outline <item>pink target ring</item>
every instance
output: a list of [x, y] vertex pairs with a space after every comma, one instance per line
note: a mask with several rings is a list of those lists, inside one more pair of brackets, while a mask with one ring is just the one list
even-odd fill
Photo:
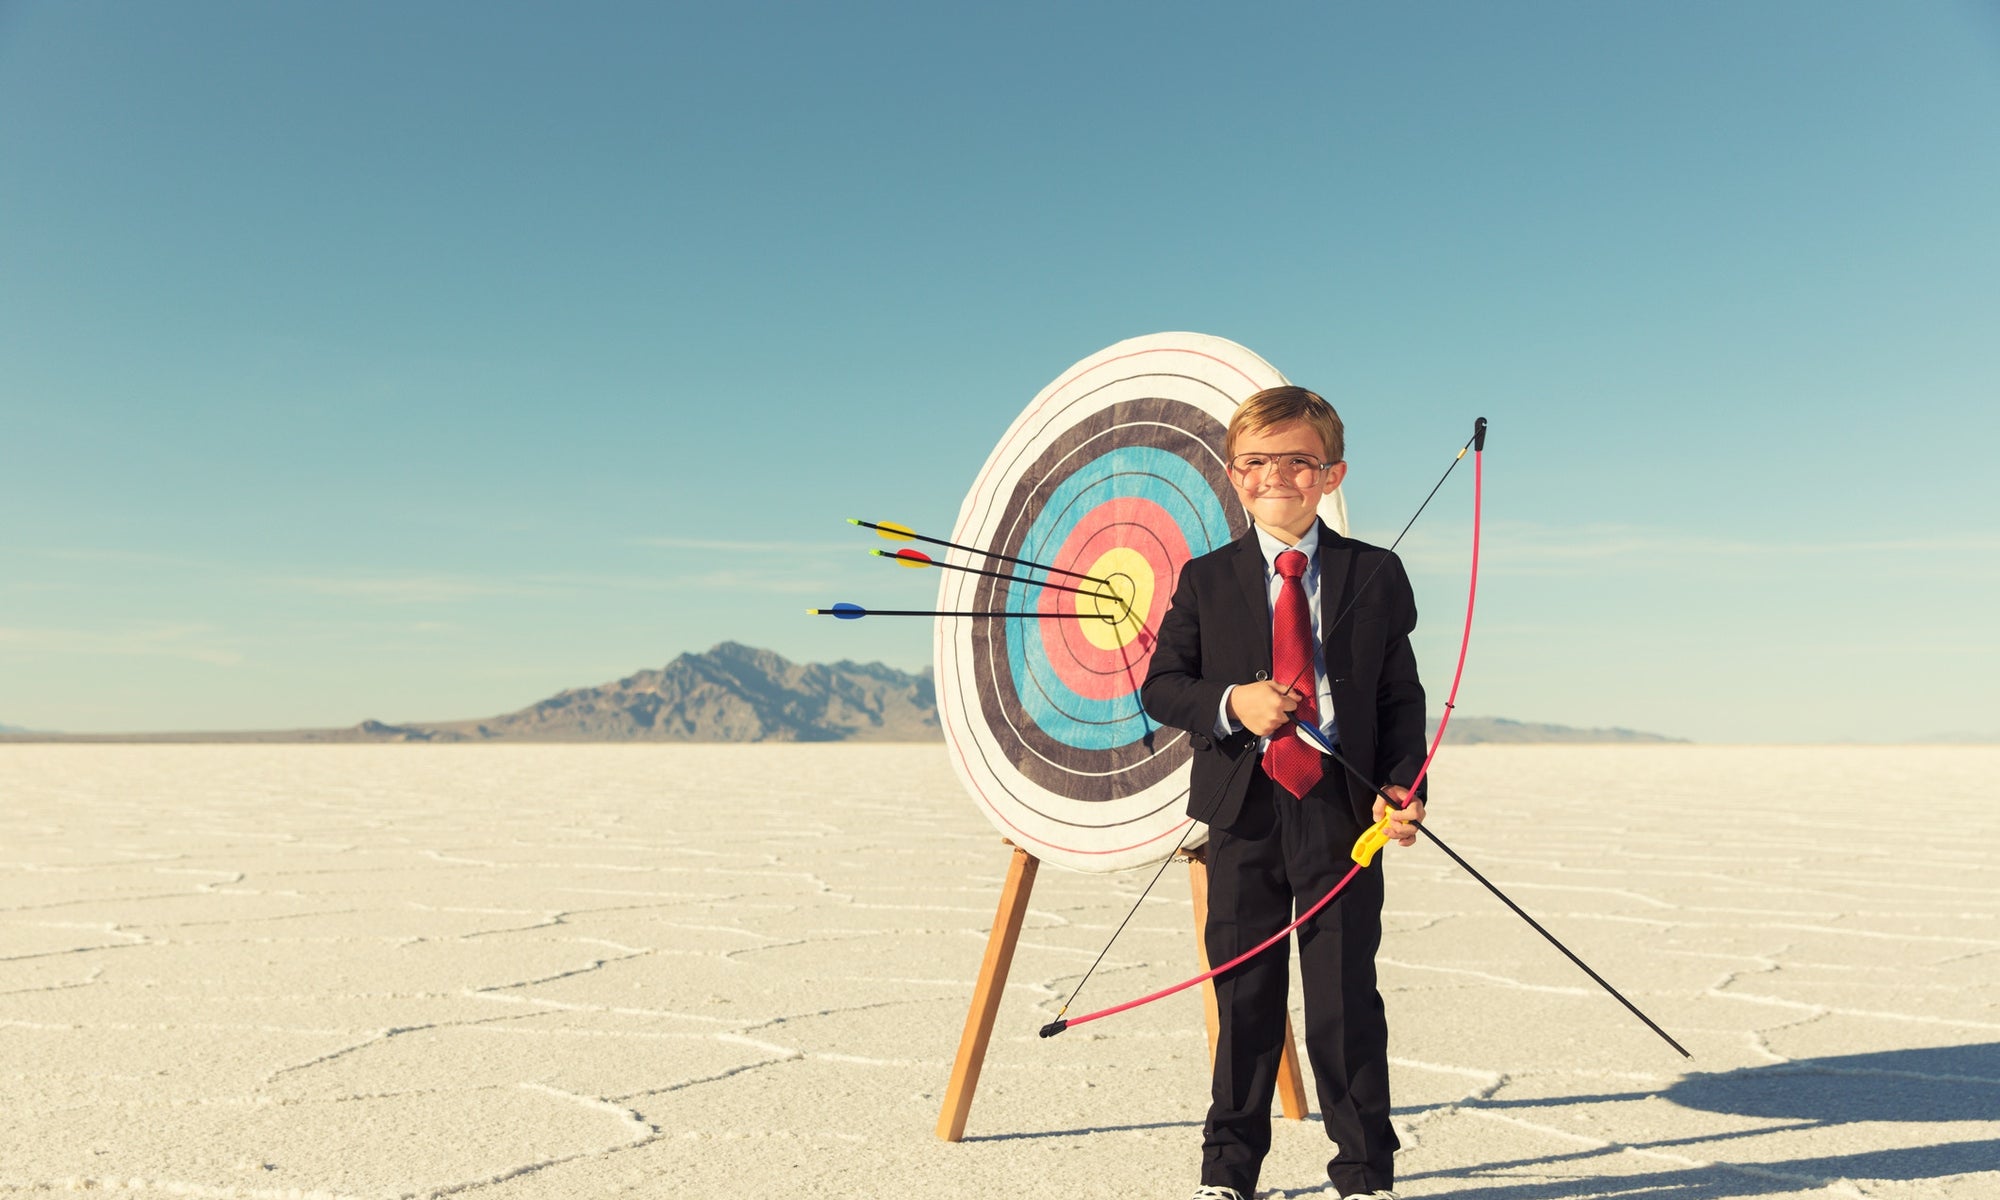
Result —
[[1039, 623], [1047, 659], [1064, 685], [1081, 698], [1105, 700], [1134, 694], [1149, 665], [1156, 630], [1168, 607], [1180, 566], [1193, 557], [1185, 536], [1157, 503], [1144, 498], [1120, 498], [1100, 504], [1075, 525], [1057, 553], [1056, 561], [1083, 564], [1085, 572], [1110, 579], [1121, 602], [1136, 602], [1128, 614], [1123, 604], [1045, 589], [1037, 606], [1041, 611], [1120, 616], [1116, 621], [1054, 620]]

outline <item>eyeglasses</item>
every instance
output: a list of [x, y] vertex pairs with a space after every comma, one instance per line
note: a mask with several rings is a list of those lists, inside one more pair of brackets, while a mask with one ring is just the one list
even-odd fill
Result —
[[1269, 477], [1274, 472], [1280, 477], [1299, 483], [1308, 483], [1321, 472], [1334, 465], [1306, 455], [1241, 454], [1232, 458], [1228, 464], [1230, 471], [1240, 477]]

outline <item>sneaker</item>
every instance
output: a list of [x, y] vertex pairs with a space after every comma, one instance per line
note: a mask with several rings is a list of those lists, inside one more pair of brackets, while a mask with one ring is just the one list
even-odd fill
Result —
[[1341, 1200], [1399, 1200], [1394, 1192], [1387, 1188], [1367, 1193], [1356, 1193], [1345, 1196]]
[[1252, 1200], [1248, 1196], [1234, 1188], [1214, 1185], [1201, 1185], [1190, 1200]]

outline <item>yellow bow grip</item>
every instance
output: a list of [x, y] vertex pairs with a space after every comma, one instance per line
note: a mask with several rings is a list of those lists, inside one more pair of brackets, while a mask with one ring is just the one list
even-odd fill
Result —
[[1372, 865], [1372, 860], [1390, 841], [1389, 828], [1391, 817], [1396, 810], [1389, 810], [1382, 818], [1363, 833], [1354, 844], [1351, 853], [1352, 860], [1364, 867]]

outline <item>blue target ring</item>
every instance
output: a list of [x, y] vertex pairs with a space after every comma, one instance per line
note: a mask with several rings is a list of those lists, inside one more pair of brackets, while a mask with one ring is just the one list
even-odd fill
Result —
[[[1116, 501], [1142, 501], [1158, 508], [1196, 557], [1231, 540], [1230, 522], [1211, 481], [1183, 457], [1153, 447], [1125, 445], [1095, 457], [1070, 474], [1049, 496], [1022, 540], [1024, 557], [1050, 562], [1067, 539]], [[1049, 643], [1030, 622], [1014, 622], [1005, 637], [1013, 692], [1019, 705], [1042, 733], [1063, 745], [1086, 751], [1110, 750], [1140, 742], [1157, 727], [1129, 694], [1105, 698], [1079, 694], [1049, 657]], [[1034, 611], [1051, 598], [1039, 584], [1015, 581], [1007, 590], [1008, 611]], [[1169, 586], [1178, 563], [1158, 562], [1161, 586]]]

